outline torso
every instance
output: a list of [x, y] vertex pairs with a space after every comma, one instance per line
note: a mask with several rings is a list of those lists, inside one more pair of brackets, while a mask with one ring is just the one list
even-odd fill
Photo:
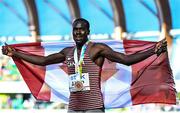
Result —
[[[97, 57], [96, 55], [98, 51], [93, 49], [93, 43], [89, 43], [87, 49], [87, 50], [85, 53], [83, 68], [83, 73], [89, 73], [90, 89], [91, 90], [86, 91], [72, 92], [70, 96], [69, 107], [69, 109], [74, 110], [84, 110], [91, 109], [102, 108], [104, 107], [103, 102], [103, 98], [101, 92], [100, 76], [101, 70], [101, 65], [97, 63], [102, 63], [101, 58], [95, 58]], [[66, 61], [69, 62], [74, 62], [73, 53], [74, 55], [74, 48], [69, 48], [69, 51], [67, 55], [66, 53]], [[68, 74], [74, 74], [75, 72], [75, 66], [72, 66], [68, 67]]]

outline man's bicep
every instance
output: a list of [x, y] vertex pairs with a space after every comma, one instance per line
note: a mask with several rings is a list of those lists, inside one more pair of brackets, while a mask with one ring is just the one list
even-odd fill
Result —
[[111, 48], [110, 47], [105, 45], [103, 49], [101, 51], [101, 55], [105, 58], [106, 58], [111, 61], [116, 62], [122, 63], [124, 60], [125, 55], [122, 53], [115, 51]]
[[108, 45], [107, 45], [104, 44], [100, 45], [99, 49], [100, 47], [100, 51], [99, 55], [105, 57], [106, 58], [111, 57], [114, 52], [113, 49], [108, 46]]
[[65, 54], [64, 56], [63, 52], [58, 52], [60, 53], [55, 53], [47, 56], [45, 62], [47, 64], [61, 63], [62, 62], [65, 60]]

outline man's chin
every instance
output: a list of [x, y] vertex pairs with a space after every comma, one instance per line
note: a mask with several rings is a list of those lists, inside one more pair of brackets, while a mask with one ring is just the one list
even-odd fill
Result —
[[77, 42], [76, 40], [76, 45], [81, 45], [82, 43], [82, 41], [78, 40]]

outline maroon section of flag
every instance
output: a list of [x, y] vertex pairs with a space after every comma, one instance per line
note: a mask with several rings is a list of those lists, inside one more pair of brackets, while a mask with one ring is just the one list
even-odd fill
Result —
[[[21, 74], [24, 80], [29, 88], [31, 92], [34, 96], [36, 99], [40, 100], [44, 100], [49, 101], [50, 97], [50, 90], [47, 86], [44, 81], [45, 77], [46, 67], [44, 66], [40, 66], [34, 65], [32, 64], [17, 58], [13, 57], [13, 59]], [[44, 49], [41, 45], [41, 43], [26, 43], [22, 44], [16, 44], [12, 45], [16, 50], [22, 52], [26, 54], [33, 55], [45, 56], [44, 55]]]
[[[176, 97], [175, 93], [176, 91], [174, 87], [174, 82], [171, 68], [169, 63], [167, 51], [166, 53], [162, 53], [160, 56], [154, 55], [150, 57], [145, 60], [133, 65], [132, 66], [132, 74], [131, 93], [133, 105], [147, 103], [161, 103], [172, 104], [176, 104]], [[145, 50], [151, 49], [156, 43], [145, 41], [141, 41], [125, 40], [124, 43], [124, 47], [126, 51], [127, 54], [132, 54], [137, 52], [141, 52]]]

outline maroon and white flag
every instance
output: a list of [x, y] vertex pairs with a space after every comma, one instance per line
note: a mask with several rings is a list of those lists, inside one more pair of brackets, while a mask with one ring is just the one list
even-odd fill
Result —
[[[167, 53], [163, 53], [159, 56], [153, 55], [145, 60], [130, 66], [127, 66], [105, 60], [102, 70], [101, 80], [101, 86], [104, 99], [104, 103], [106, 108], [117, 108], [140, 104], [151, 103], [176, 104], [176, 92], [175, 85], [172, 73], [169, 62]], [[69, 90], [69, 78], [67, 74], [67, 66], [63, 63], [56, 64], [45, 66], [38, 66], [16, 58], [13, 59], [23, 78], [30, 90], [34, 97], [39, 100], [50, 101], [59, 101], [64, 103], [68, 103], [70, 93]], [[52, 53], [58, 52], [64, 48], [70, 46], [74, 46], [73, 42], [42, 43], [29, 43], [9, 45], [14, 47], [18, 51], [31, 55], [35, 55], [46, 56]], [[131, 40], [117, 41], [109, 41], [100, 41], [110, 46], [113, 50], [127, 54], [132, 54], [134, 53], [146, 51], [154, 46], [158, 42], [143, 41]]]

